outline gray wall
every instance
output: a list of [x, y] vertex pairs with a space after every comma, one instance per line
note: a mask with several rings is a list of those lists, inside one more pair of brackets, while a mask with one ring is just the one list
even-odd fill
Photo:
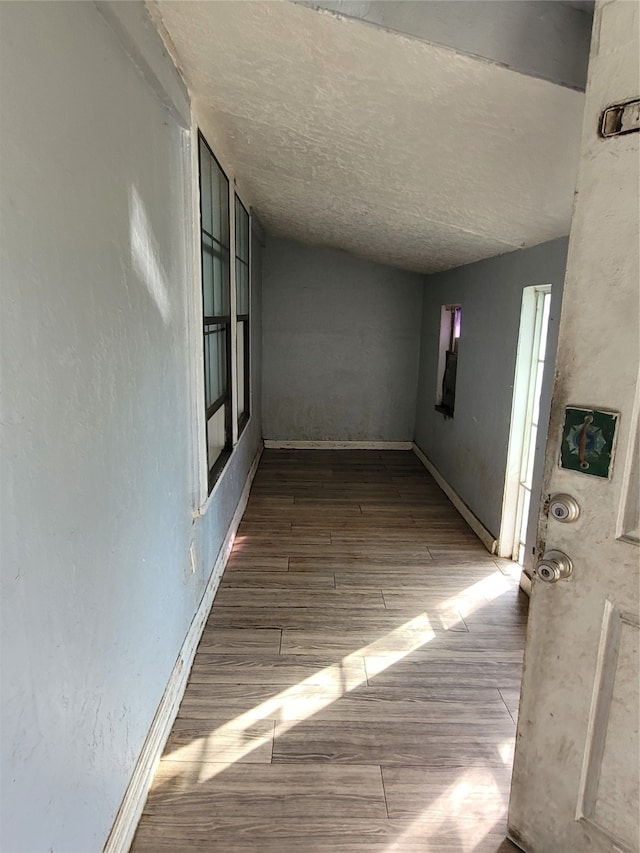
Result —
[[406, 0], [297, 0], [305, 5], [331, 11], [434, 43], [445, 45], [464, 53], [485, 58], [527, 74], [578, 89], [585, 89], [594, 4], [584, 3], [583, 8], [554, 0], [517, 0], [430, 0], [423, 2]]
[[[552, 284], [552, 298], [548, 340], [548, 356], [541, 400], [540, 424], [547, 424], [562, 290], [565, 270], [568, 238], [562, 238], [539, 246], [490, 259], [425, 278], [420, 363], [415, 439], [418, 445], [476, 516], [495, 537], [499, 535], [504, 487], [520, 315], [523, 288], [532, 285]], [[462, 305], [462, 327], [458, 359], [455, 414], [452, 420], [435, 411], [438, 338], [442, 304]], [[538, 451], [544, 450], [544, 436], [540, 434]]]
[[421, 276], [359, 259], [341, 251], [316, 248], [292, 241], [268, 237], [264, 254], [264, 287], [263, 342], [264, 362], [264, 439], [299, 440], [405, 441], [413, 438], [422, 292]]
[[[186, 94], [140, 4], [122, 4], [118, 13], [138, 28], [142, 54], [131, 62], [132, 47], [90, 3], [1, 4], [1, 241], [2, 468], [0, 482], [2, 740], [0, 842], [2, 851], [85, 853], [102, 849], [237, 503], [262, 432], [257, 406], [205, 516], [194, 523], [194, 458], [192, 369], [187, 330], [189, 290], [200, 285], [187, 271], [192, 238], [185, 217], [185, 134], [175, 121], [189, 120]], [[190, 570], [189, 545], [195, 541], [196, 571]], [[258, 371], [260, 333], [257, 329], [254, 370]]]

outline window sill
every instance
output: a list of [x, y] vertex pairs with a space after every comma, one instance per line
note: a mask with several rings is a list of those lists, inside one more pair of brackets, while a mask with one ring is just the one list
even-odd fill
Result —
[[238, 426], [238, 442], [244, 431], [250, 420], [250, 415], [246, 412], [239, 421]]
[[231, 449], [224, 449], [216, 461], [208, 480], [209, 492], [202, 504], [193, 513], [194, 520], [199, 517], [205, 516], [216, 494], [217, 489], [223, 478], [222, 476], [226, 470], [227, 464], [232, 455]]
[[209, 494], [199, 507], [193, 511], [193, 520], [205, 516], [214, 498], [218, 488], [223, 479], [223, 475], [227, 469], [227, 464], [229, 460], [235, 453], [240, 443], [240, 440], [246, 435], [246, 428], [252, 420], [252, 415], [250, 414], [233, 449], [228, 449], [223, 451], [216, 461], [216, 466], [212, 475], [212, 483]]

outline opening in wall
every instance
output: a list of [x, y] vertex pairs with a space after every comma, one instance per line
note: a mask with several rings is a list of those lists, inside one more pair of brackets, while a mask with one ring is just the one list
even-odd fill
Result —
[[538, 512], [538, 494], [532, 499], [535, 460], [538, 447], [542, 451], [546, 436], [546, 423], [540, 423], [540, 401], [545, 368], [546, 346], [551, 304], [551, 285], [524, 287], [523, 294], [511, 416], [511, 422], [499, 549], [500, 555], [511, 558], [524, 567], [527, 555], [527, 544], [530, 514]]
[[453, 417], [455, 405], [455, 395], [457, 368], [458, 346], [461, 333], [461, 305], [443, 305], [441, 311], [438, 366], [435, 408], [447, 417]]

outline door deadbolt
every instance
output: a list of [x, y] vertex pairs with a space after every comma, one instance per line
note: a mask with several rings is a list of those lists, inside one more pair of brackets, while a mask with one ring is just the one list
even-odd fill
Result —
[[569, 578], [573, 571], [573, 565], [571, 560], [567, 555], [560, 551], [554, 550], [550, 550], [545, 552], [543, 556], [536, 566], [536, 575], [543, 581], [547, 583], [555, 583], [562, 579]]
[[549, 506], [549, 515], [560, 522], [567, 523], [577, 520], [580, 514], [580, 508], [575, 498], [569, 495], [560, 493], [551, 496]]

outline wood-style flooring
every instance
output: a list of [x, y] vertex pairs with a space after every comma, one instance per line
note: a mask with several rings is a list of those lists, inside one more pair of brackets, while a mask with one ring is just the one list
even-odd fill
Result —
[[527, 600], [519, 591], [512, 564], [491, 558], [412, 452], [269, 450], [263, 455], [236, 540], [199, 647], [183, 701], [157, 772], [132, 847], [132, 853], [260, 852], [391, 853], [505, 853], [516, 850], [504, 837], [519, 690]]

